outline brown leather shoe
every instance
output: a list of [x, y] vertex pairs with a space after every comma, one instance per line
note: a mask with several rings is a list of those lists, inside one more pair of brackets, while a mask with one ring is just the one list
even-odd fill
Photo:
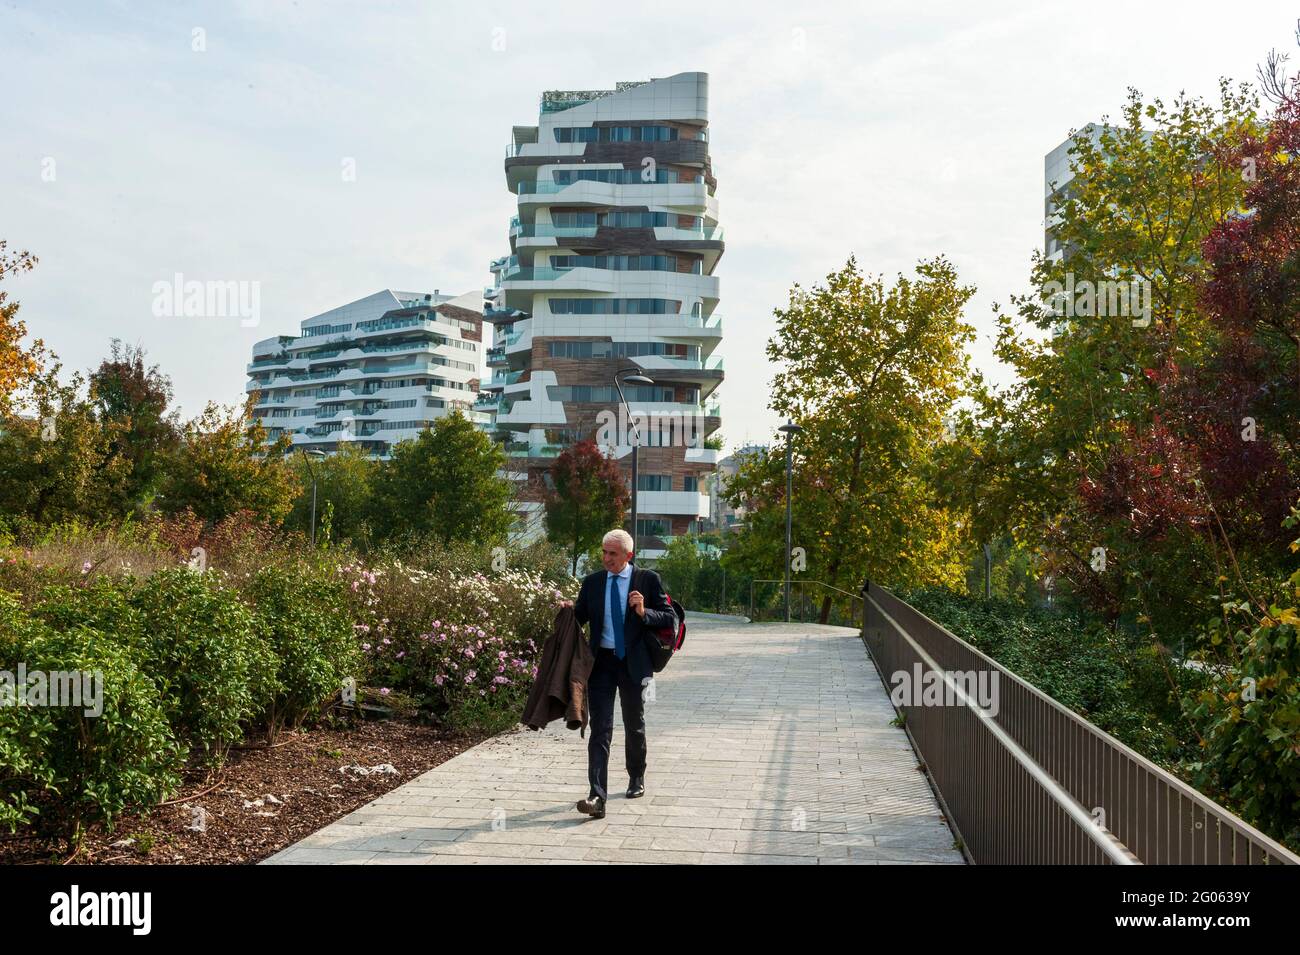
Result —
[[585, 799], [577, 801], [576, 807], [578, 811], [589, 815], [594, 818], [604, 818], [605, 814], [605, 800], [599, 796], [590, 796]]

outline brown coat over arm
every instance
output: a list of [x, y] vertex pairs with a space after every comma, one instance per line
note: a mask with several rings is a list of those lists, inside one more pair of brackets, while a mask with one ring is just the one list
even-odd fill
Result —
[[521, 721], [531, 729], [539, 730], [555, 719], [564, 718], [568, 729], [581, 729], [583, 736], [588, 723], [587, 685], [594, 662], [594, 657], [588, 641], [583, 637], [572, 608], [560, 608], [556, 618], [554, 631], [545, 643], [537, 674], [525, 705]]

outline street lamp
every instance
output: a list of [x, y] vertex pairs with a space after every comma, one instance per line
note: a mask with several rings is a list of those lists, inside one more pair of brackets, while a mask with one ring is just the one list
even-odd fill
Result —
[[794, 435], [803, 431], [802, 427], [789, 421], [777, 430], [786, 434], [786, 514], [784, 595], [785, 619], [788, 624], [791, 620], [790, 601], [791, 584], [792, 518], [791, 506], [792, 494], [792, 443]]
[[622, 382], [654, 386], [654, 380], [640, 373], [640, 369], [634, 367], [621, 369], [615, 373], [614, 382], [624, 409], [625, 409], [633, 434], [632, 452], [631, 533], [633, 544], [633, 555], [637, 550], [638, 496], [638, 452], [640, 440], [639, 429], [628, 405], [621, 386], [619, 376], [632, 371]]
[[311, 458], [322, 459], [326, 457], [325, 452], [315, 449], [309, 451], [300, 447], [300, 451], [307, 465], [312, 483], [312, 495], [310, 529], [310, 538], [312, 547], [315, 548], [316, 538], [317, 481], [311, 464]]

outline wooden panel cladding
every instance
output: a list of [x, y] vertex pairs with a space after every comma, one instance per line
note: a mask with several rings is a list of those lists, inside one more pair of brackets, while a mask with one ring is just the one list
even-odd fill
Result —
[[452, 305], [445, 303], [433, 307], [432, 311], [460, 320], [472, 323], [475, 327], [471, 329], [461, 328], [462, 338], [482, 343], [482, 327], [483, 317], [481, 312]]
[[677, 255], [677, 272], [690, 274], [692, 263], [703, 258], [694, 251], [719, 251], [723, 248], [721, 240], [687, 239], [656, 239], [653, 228], [623, 228], [599, 226], [594, 237], [568, 238], [556, 240], [576, 254], [603, 253], [624, 254], [664, 254], [673, 253]]

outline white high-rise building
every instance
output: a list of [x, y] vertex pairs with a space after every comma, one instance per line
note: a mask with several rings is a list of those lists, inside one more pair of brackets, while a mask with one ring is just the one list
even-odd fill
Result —
[[506, 432], [513, 468], [537, 490], [558, 453], [578, 440], [593, 439], [610, 450], [630, 476], [631, 438], [620, 425], [610, 441], [608, 423], [619, 415], [620, 399], [614, 382], [635, 375], [654, 381], [622, 385], [631, 413], [642, 418], [638, 490], [639, 556], [654, 559], [673, 536], [695, 531], [711, 512], [705, 481], [720, 456], [704, 442], [721, 424], [714, 392], [721, 383], [719, 281], [714, 272], [724, 249], [708, 143], [708, 76], [702, 73], [684, 73], [665, 78], [617, 85], [613, 90], [545, 92], [537, 126], [515, 126], [505, 162], [507, 186], [517, 196], [518, 214], [509, 227], [511, 254], [491, 263], [497, 284], [486, 292], [485, 320], [496, 327], [486, 364], [495, 371], [476, 407], [494, 412], [496, 427]]
[[476, 292], [455, 297], [433, 293], [401, 292], [387, 289], [304, 320], [301, 335], [270, 338], [254, 344], [246, 391], [259, 393], [253, 414], [268, 428], [268, 441], [290, 433], [294, 447], [333, 453], [344, 443], [355, 443], [374, 457], [387, 458], [394, 444], [415, 437], [437, 418], [459, 408], [485, 429], [491, 417], [471, 409], [479, 388], [482, 332], [482, 295]]

